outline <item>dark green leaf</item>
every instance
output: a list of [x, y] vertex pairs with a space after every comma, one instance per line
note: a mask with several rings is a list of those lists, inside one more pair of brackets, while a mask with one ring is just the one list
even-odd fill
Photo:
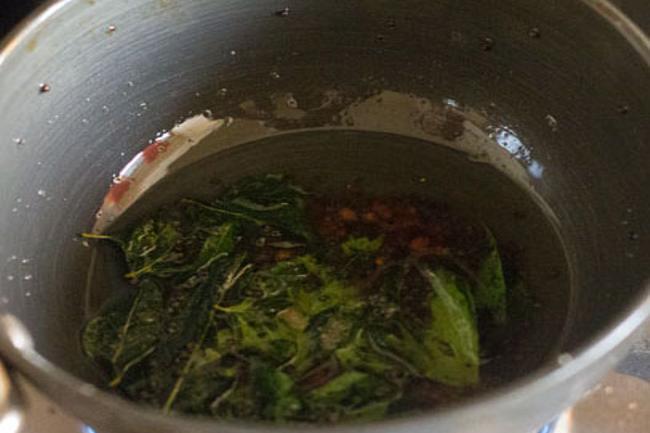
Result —
[[489, 242], [489, 250], [485, 257], [481, 263], [478, 273], [478, 283], [474, 295], [475, 304], [478, 309], [485, 309], [489, 311], [495, 321], [500, 324], [506, 323], [507, 317], [507, 292], [500, 255], [497, 248], [496, 241], [492, 234], [486, 229]]
[[419, 271], [434, 290], [430, 300], [431, 320], [424, 330], [411, 331], [401, 325], [399, 334], [387, 336], [386, 341], [396, 353], [400, 353], [427, 378], [446, 384], [456, 386], [472, 385], [478, 383], [479, 350], [476, 324], [467, 295], [460, 287], [463, 283], [459, 277], [445, 270], [440, 269], [435, 272], [423, 265]]
[[141, 278], [147, 275], [162, 277], [170, 276], [170, 268], [181, 263], [183, 255], [174, 250], [181, 238], [181, 234], [172, 222], [155, 219], [151, 219], [135, 228], [124, 245], [125, 256], [130, 269], [127, 278]]
[[302, 406], [301, 400], [296, 395], [294, 389], [294, 383], [290, 376], [268, 365], [261, 363], [257, 363], [252, 368], [252, 384], [254, 388], [257, 401], [264, 419], [276, 420], [279, 421], [291, 419], [301, 410]]
[[341, 246], [343, 253], [348, 256], [352, 256], [358, 254], [366, 255], [375, 253], [379, 251], [383, 244], [383, 237], [381, 236], [371, 240], [366, 237], [349, 237]]
[[385, 381], [381, 377], [354, 370], [350, 370], [342, 373], [324, 385], [310, 392], [306, 398], [307, 404], [311, 412], [322, 418], [332, 421], [351, 420], [370, 420], [382, 418], [391, 402], [399, 397], [399, 391]]
[[161, 289], [158, 285], [150, 281], [144, 281], [140, 285], [129, 309], [124, 309], [120, 306], [104, 313], [89, 322], [84, 332], [82, 341], [85, 353], [94, 359], [101, 362], [105, 365], [110, 364], [113, 371], [111, 386], [118, 386], [128, 370], [142, 361], [153, 352], [160, 337], [163, 302]]
[[266, 225], [278, 228], [289, 234], [305, 239], [310, 239], [312, 236], [306, 223], [305, 214], [305, 198], [307, 194], [304, 190], [288, 182], [283, 176], [275, 175], [267, 175], [244, 179], [235, 185], [211, 206], [214, 212], [221, 213], [224, 217], [237, 219], [245, 223], [251, 223], [259, 226]]

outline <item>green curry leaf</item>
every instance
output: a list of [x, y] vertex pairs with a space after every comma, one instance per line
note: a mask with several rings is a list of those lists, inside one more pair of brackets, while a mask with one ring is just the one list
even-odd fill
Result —
[[82, 344], [85, 352], [92, 358], [105, 364], [110, 364], [113, 371], [113, 378], [109, 384], [113, 387], [118, 386], [129, 369], [141, 362], [155, 350], [160, 334], [163, 303], [162, 291], [158, 285], [148, 280], [141, 283], [127, 311], [122, 304], [96, 317], [88, 323], [83, 334]]
[[343, 253], [348, 256], [352, 256], [358, 254], [369, 255], [378, 252], [382, 247], [384, 240], [382, 236], [380, 236], [372, 240], [367, 237], [349, 237], [341, 246]]
[[389, 346], [404, 356], [427, 378], [446, 384], [456, 386], [464, 386], [476, 384], [478, 380], [479, 352], [477, 327], [466, 292], [460, 288], [463, 283], [461, 279], [448, 271], [441, 269], [434, 272], [429, 267], [419, 266], [420, 273], [433, 290], [430, 302], [431, 319], [424, 330], [412, 331], [400, 324], [400, 331], [398, 335], [389, 335], [386, 339]]
[[477, 309], [485, 309], [489, 311], [496, 323], [503, 324], [507, 321], [507, 290], [501, 260], [494, 236], [486, 229], [487, 236], [489, 241], [489, 250], [485, 257], [481, 263], [478, 273], [478, 283], [474, 295]]

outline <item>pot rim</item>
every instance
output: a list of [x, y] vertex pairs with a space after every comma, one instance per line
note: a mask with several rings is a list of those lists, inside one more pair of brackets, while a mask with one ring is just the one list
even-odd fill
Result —
[[[626, 344], [650, 317], [650, 279], [643, 286], [641, 292], [630, 304], [628, 309], [614, 318], [613, 325], [594, 336], [578, 350], [573, 353], [571, 360], [548, 371], [540, 370], [483, 395], [468, 399], [442, 410], [363, 424], [342, 424], [330, 426], [308, 426], [314, 430], [324, 430], [342, 433], [372, 433], [380, 425], [393, 431], [408, 431], [417, 425], [429, 424], [446, 420], [450, 423], [455, 419], [485, 419], [512, 407], [522, 400], [560, 386], [571, 378], [605, 360], [609, 366], [619, 359], [610, 355]], [[102, 408], [110, 409], [111, 413], [124, 415], [128, 419], [138, 419], [145, 422], [162, 424], [180, 432], [182, 426], [202, 427], [206, 429], [215, 425], [215, 420], [184, 415], [165, 415], [152, 408], [148, 408], [97, 388], [62, 369], [40, 355], [30, 345], [18, 344], [29, 339], [29, 335], [16, 320], [7, 320], [8, 316], [0, 316], [0, 353], [6, 360], [39, 389], [65, 388], [78, 397], [95, 400]], [[33, 12], [0, 41], [0, 69], [17, 47], [22, 45], [51, 18], [76, 0], [48, 0]], [[591, 8], [622, 35], [650, 68], [650, 38], [630, 19], [608, 0], [577, 0]], [[277, 425], [246, 422], [218, 421], [224, 431], [248, 433], [275, 431], [306, 431], [306, 426]], [[61, 403], [56, 394], [51, 391], [49, 397]]]

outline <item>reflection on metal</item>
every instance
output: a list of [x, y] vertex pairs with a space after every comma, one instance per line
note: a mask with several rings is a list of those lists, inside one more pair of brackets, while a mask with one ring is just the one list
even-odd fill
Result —
[[517, 134], [508, 126], [503, 126], [494, 128], [490, 134], [490, 137], [494, 138], [499, 145], [510, 153], [515, 158], [524, 163], [529, 174], [535, 178], [541, 178], [543, 174], [544, 168], [539, 162], [532, 157], [531, 149], [525, 146]]
[[14, 433], [18, 431], [23, 422], [24, 406], [22, 395], [6, 368], [0, 360], [0, 433]]
[[560, 416], [555, 423], [555, 428], [552, 433], [571, 433], [573, 426], [573, 418], [572, 411], [573, 410], [569, 409]]
[[93, 233], [102, 233], [141, 196], [161, 179], [169, 173], [169, 167], [207, 136], [223, 126], [224, 120], [212, 120], [201, 114], [188, 119], [157, 139], [134, 157], [120, 172], [113, 182], [97, 214], [97, 219], [93, 229]]
[[2, 415], [0, 419], [0, 433], [14, 433], [18, 432], [20, 427], [22, 423], [22, 414], [16, 410], [12, 410]]
[[0, 338], [6, 340], [18, 350], [24, 350], [33, 348], [33, 341], [31, 336], [23, 324], [14, 316], [9, 314], [0, 316]]

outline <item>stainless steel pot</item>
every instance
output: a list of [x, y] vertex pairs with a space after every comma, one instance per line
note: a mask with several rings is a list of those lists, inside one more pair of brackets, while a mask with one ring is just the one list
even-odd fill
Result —
[[[627, 343], [650, 313], [648, 285], [650, 255], [650, 41], [628, 20], [605, 0], [501, 0], [373, 1], [127, 0], [64, 0], [50, 3], [5, 40], [0, 56], [0, 141], [0, 253], [1, 355], [14, 373], [21, 374], [60, 405], [102, 432], [246, 432], [278, 430], [271, 426], [221, 423], [161, 415], [94, 388], [90, 371], [79, 351], [78, 332], [88, 312], [84, 291], [90, 251], [75, 236], [92, 225], [92, 217], [112, 177], [157, 132], [189, 114], [209, 109], [217, 116], [256, 119], [244, 135], [231, 134], [232, 143], [298, 129], [336, 126], [395, 132], [421, 137], [427, 122], [406, 131], [419, 102], [435, 115], [439, 103], [476, 116], [475, 125], [494, 134], [473, 145], [513, 153], [514, 170], [555, 215], [573, 273], [569, 314], [560, 363], [547, 363], [509, 385], [443, 411], [366, 425], [329, 427], [330, 431], [477, 432], [526, 432], [538, 427], [583, 395], [625, 352]], [[377, 94], [400, 95], [381, 115], [370, 109], [350, 122], [345, 113]], [[450, 142], [459, 137], [447, 137], [446, 118], [434, 131]]]

